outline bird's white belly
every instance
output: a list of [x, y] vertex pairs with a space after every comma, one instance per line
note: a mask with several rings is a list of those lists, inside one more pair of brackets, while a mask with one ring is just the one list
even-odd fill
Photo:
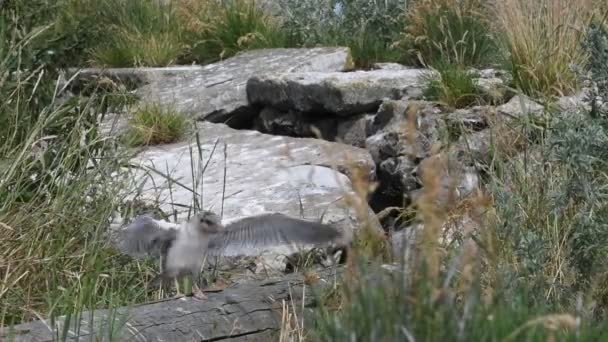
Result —
[[190, 237], [191, 238], [178, 239], [169, 251], [167, 257], [167, 267], [171, 269], [182, 269], [186, 268], [190, 269], [198, 267], [202, 264], [205, 253], [208, 240], [198, 237], [194, 238]]

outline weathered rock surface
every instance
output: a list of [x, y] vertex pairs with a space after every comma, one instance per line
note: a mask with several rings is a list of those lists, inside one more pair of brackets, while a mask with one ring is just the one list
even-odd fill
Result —
[[487, 128], [495, 115], [492, 107], [486, 106], [475, 106], [475, 107], [464, 109], [458, 109], [453, 112], [446, 115], [446, 123], [453, 135], [459, 135], [465, 132], [473, 132], [480, 131]]
[[[255, 75], [263, 75], [271, 73], [285, 73], [332, 72], [348, 70], [352, 65], [349, 48], [324, 47], [307, 49], [299, 48], [260, 49], [240, 53], [223, 61], [203, 66], [183, 66], [158, 68], [85, 69], [80, 72], [82, 81], [88, 81], [101, 75], [105, 75], [135, 84], [137, 88], [136, 93], [144, 103], [158, 103], [172, 106], [177, 110], [208, 121], [226, 123], [233, 127], [242, 126], [242, 122], [249, 122], [258, 112], [247, 103], [246, 83], [249, 78]], [[77, 70], [72, 70], [65, 75], [68, 80]]]
[[544, 107], [525, 96], [521, 95], [517, 95], [512, 98], [506, 103], [497, 107], [497, 111], [502, 114], [512, 118], [518, 118], [529, 113], [534, 114], [538, 114], [543, 112]]
[[366, 140], [372, 132], [372, 125], [375, 115], [369, 114], [361, 114], [350, 119], [342, 121], [337, 124], [336, 136], [338, 140], [346, 144], [364, 148]]
[[591, 102], [589, 96], [591, 93], [590, 89], [584, 88], [578, 93], [572, 95], [559, 97], [556, 104], [558, 109], [562, 111], [566, 111], [575, 112], [580, 110], [591, 111]]
[[375, 133], [367, 138], [366, 146], [377, 164], [391, 157], [406, 156], [415, 159], [428, 157], [434, 144], [440, 141], [441, 131], [445, 129], [441, 116], [442, 108], [435, 104], [423, 101], [410, 101], [404, 100], [394, 101], [388, 100], [383, 103], [373, 121], [371, 131]]
[[421, 187], [413, 172], [420, 161], [434, 153], [433, 150], [441, 146], [441, 141], [445, 125], [441, 114], [443, 110], [439, 105], [424, 101], [392, 100], [384, 100], [368, 129], [368, 136], [365, 142], [366, 149], [370, 152], [378, 167], [378, 177], [380, 185], [372, 202], [375, 211], [386, 205], [402, 205], [411, 197], [410, 192]]
[[320, 72], [290, 73], [254, 76], [247, 83], [247, 92], [249, 100], [252, 104], [271, 106], [284, 111], [291, 110], [307, 113], [311, 112], [330, 113], [331, 115], [346, 116], [376, 111], [383, 99], [400, 99], [404, 97], [417, 97], [421, 95], [423, 84], [421, 79], [428, 70], [420, 69], [408, 69], [404, 70], [380, 70], [345, 72]]
[[[295, 138], [266, 135], [255, 131], [234, 130], [225, 125], [202, 122], [199, 129], [201, 160], [196, 142], [184, 142], [147, 148], [131, 161], [142, 168], [134, 170], [134, 189], [140, 189], [141, 193], [138, 198], [147, 202], [158, 202], [163, 211], [171, 213], [176, 209], [178, 222], [187, 219], [189, 207], [193, 204], [193, 189], [201, 195], [198, 199], [204, 209], [223, 212], [223, 222], [227, 223], [245, 217], [265, 213], [276, 212], [312, 220], [323, 218], [323, 222], [351, 231], [359, 227], [361, 221], [352, 205], [347, 204], [347, 197], [355, 196], [349, 177], [345, 175], [351, 167], [362, 167], [370, 180], [374, 178], [375, 166], [369, 152], [356, 147], [309, 138]], [[290, 254], [297, 251], [283, 248], [268, 251], [273, 257], [279, 254]], [[374, 216], [370, 214], [370, 218], [377, 229], [382, 229]], [[363, 208], [373, 215], [366, 202], [360, 202]]]
[[[411, 192], [410, 197], [412, 201], [417, 201], [423, 193], [427, 190], [431, 191], [434, 195], [433, 202], [438, 206], [448, 210], [452, 208], [461, 200], [467, 197], [480, 187], [480, 178], [476, 168], [474, 166], [470, 166], [461, 159], [455, 158], [453, 154], [442, 152], [425, 159], [416, 167], [415, 174], [422, 187]], [[425, 185], [430, 185], [432, 189], [425, 189]]]
[[411, 69], [413, 68], [402, 64], [391, 62], [378, 62], [380, 63], [375, 63], [372, 65], [372, 69], [391, 70], [404, 70]]
[[[101, 310], [83, 313], [69, 323], [68, 341], [94, 340], [101, 341], [217, 341], [225, 340], [240, 341], [272, 341], [277, 339], [281, 326], [281, 318], [284, 301], [288, 310], [297, 310], [300, 320], [305, 318], [306, 326], [311, 323], [315, 298], [311, 293], [333, 285], [335, 275], [341, 276], [342, 268], [324, 270], [317, 273], [318, 279], [311, 284], [299, 273], [276, 278], [252, 281], [235, 285], [219, 291], [207, 292], [208, 299], [201, 301], [193, 298], [171, 299], [158, 302], [138, 305], [131, 308], [123, 307], [115, 311]], [[13, 342], [32, 342], [55, 341], [57, 334], [61, 335], [65, 320], [59, 319], [53, 327], [50, 322], [35, 321], [14, 326]], [[0, 330], [0, 340], [8, 340], [9, 332]], [[75, 329], [75, 321], [80, 322], [80, 330]], [[291, 307], [292, 299], [295, 307]]]

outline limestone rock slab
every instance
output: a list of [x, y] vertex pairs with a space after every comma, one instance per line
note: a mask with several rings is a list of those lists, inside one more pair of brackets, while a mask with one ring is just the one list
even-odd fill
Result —
[[376, 111], [384, 99], [400, 99], [404, 97], [417, 97], [421, 95], [424, 84], [424, 77], [428, 71], [424, 69], [380, 70], [345, 72], [315, 72], [274, 74], [254, 76], [247, 83], [247, 92], [249, 100], [252, 104], [259, 104], [274, 107], [283, 110], [296, 110], [302, 112], [318, 112], [335, 114], [341, 116], [347, 116]]
[[249, 78], [255, 75], [263, 75], [271, 73], [312, 72], [331, 72], [348, 70], [353, 66], [349, 49], [340, 47], [320, 47], [318, 48], [290, 48], [260, 49], [243, 52], [225, 60], [203, 66], [180, 66], [161, 68], [128, 68], [71, 70], [65, 76], [66, 80], [78, 73], [78, 77], [85, 81], [102, 75], [128, 82], [137, 88], [135, 92], [145, 104], [151, 102], [172, 106], [177, 110], [197, 118], [214, 122], [227, 123], [234, 127], [253, 118], [258, 113], [247, 103], [246, 83]]

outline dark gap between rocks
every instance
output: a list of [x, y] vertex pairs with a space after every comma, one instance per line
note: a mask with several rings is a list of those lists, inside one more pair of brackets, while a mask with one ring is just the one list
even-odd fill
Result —
[[[335, 114], [323, 112], [298, 112], [293, 110], [285, 111], [272, 107], [251, 106], [251, 113], [258, 111], [254, 115], [248, 114], [247, 120], [242, 120], [244, 116], [240, 115], [240, 120], [224, 123], [235, 129], [254, 130], [266, 134], [302, 138], [316, 138], [333, 142], [338, 142], [366, 149], [366, 139], [382, 130], [393, 118], [396, 112], [391, 103], [386, 110], [382, 110], [382, 102], [368, 111], [351, 116], [339, 116]], [[385, 155], [381, 150], [382, 155], [376, 162], [376, 179], [379, 183], [378, 189], [369, 196], [368, 203], [375, 213], [379, 213], [387, 208], [394, 207], [406, 208], [411, 202], [409, 192], [421, 188], [420, 184], [412, 180], [404, 186], [401, 173], [405, 172], [403, 168], [412, 167], [412, 178], [414, 174], [413, 167], [421, 161], [417, 159], [402, 165], [404, 160], [409, 158]], [[391, 230], [395, 227], [401, 227], [410, 221], [411, 217], [399, 217], [398, 212], [393, 212], [387, 216], [382, 218], [381, 222], [386, 231]], [[389, 139], [392, 135], [388, 134], [386, 139]]]

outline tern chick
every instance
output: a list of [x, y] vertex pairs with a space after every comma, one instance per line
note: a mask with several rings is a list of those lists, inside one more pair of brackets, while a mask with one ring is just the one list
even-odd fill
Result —
[[[216, 214], [209, 211], [203, 211], [194, 215], [181, 229], [173, 228], [161, 228], [158, 221], [146, 215], [137, 218], [123, 230], [118, 246], [123, 253], [136, 257], [151, 255], [160, 256], [162, 260], [162, 270], [152, 283], [157, 284], [158, 282], [189, 275], [196, 277], [201, 271], [205, 259], [210, 256], [253, 255], [264, 248], [283, 245], [305, 244], [319, 247], [323, 245], [335, 245], [343, 247], [350, 243], [351, 237], [332, 226], [316, 222], [298, 219], [276, 213], [248, 217], [224, 226]], [[193, 295], [199, 299], [206, 298], [198, 286], [194, 286]]]

